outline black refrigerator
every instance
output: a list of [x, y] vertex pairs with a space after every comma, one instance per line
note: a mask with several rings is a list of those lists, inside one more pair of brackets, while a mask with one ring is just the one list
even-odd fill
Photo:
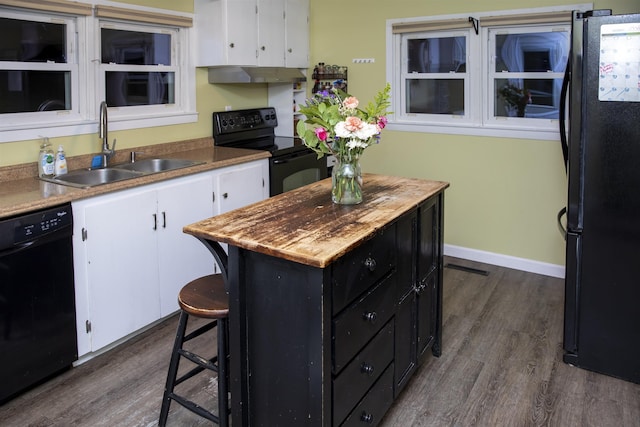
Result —
[[560, 125], [568, 177], [568, 200], [566, 210], [566, 263], [563, 359], [568, 364], [640, 384], [640, 14], [612, 15], [610, 10], [583, 12], [573, 12], [571, 46], [565, 79], [568, 94], [563, 98], [568, 105], [561, 107], [567, 114]]

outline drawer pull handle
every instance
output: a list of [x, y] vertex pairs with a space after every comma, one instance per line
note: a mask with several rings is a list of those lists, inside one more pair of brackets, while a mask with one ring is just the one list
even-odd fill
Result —
[[361, 421], [366, 423], [368, 424], [372, 424], [373, 422], [373, 418], [374, 418], [372, 414], [367, 413], [363, 411], [360, 418]]
[[364, 262], [365, 267], [367, 267], [370, 272], [372, 272], [376, 269], [377, 265], [375, 259], [371, 258], [367, 258]]
[[377, 313], [375, 312], [367, 312], [363, 314], [363, 318], [364, 320], [373, 324], [376, 322], [377, 318]]
[[361, 366], [361, 373], [365, 374], [370, 375], [374, 373], [374, 366], [371, 365], [363, 362]]

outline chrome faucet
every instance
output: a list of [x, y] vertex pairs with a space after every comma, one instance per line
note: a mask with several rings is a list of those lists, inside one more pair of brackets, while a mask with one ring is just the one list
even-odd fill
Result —
[[109, 147], [108, 136], [108, 124], [107, 105], [105, 101], [102, 101], [99, 108], [99, 136], [102, 140], [102, 167], [107, 167], [109, 159], [115, 154], [116, 139], [113, 140], [113, 144], [111, 148]]

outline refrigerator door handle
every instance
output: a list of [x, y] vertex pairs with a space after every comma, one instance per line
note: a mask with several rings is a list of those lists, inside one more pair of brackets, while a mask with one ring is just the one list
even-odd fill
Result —
[[562, 222], [562, 218], [566, 213], [567, 209], [568, 208], [564, 207], [558, 212], [557, 217], [557, 223], [559, 230], [561, 233], [565, 242], [567, 239], [567, 230], [563, 224]]
[[569, 86], [571, 78], [571, 52], [569, 52], [569, 59], [566, 66], [561, 89], [559, 109], [559, 128], [561, 144], [564, 159], [565, 171], [566, 173], [568, 170], [568, 146], [567, 123], [568, 120], [567, 101]]

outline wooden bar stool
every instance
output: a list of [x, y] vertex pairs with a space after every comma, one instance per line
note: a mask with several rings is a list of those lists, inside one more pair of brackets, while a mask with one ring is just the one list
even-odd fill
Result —
[[[161, 409], [159, 421], [159, 427], [165, 427], [171, 402], [173, 399], [187, 409], [224, 427], [228, 427], [230, 410], [228, 398], [228, 323], [229, 307], [226, 283], [226, 255], [220, 246], [215, 242], [213, 247], [208, 241], [205, 245], [213, 254], [222, 270], [222, 274], [215, 274], [201, 277], [190, 282], [181, 289], [178, 296], [178, 300], [181, 311], [169, 367]], [[175, 393], [174, 388], [179, 384], [191, 378], [206, 369], [216, 372], [218, 381], [218, 416], [185, 397]], [[203, 357], [183, 348], [184, 343], [213, 329], [217, 328], [217, 354], [209, 359]], [[213, 320], [185, 336], [189, 316]], [[177, 376], [181, 356], [193, 362], [196, 366], [178, 378]]]

